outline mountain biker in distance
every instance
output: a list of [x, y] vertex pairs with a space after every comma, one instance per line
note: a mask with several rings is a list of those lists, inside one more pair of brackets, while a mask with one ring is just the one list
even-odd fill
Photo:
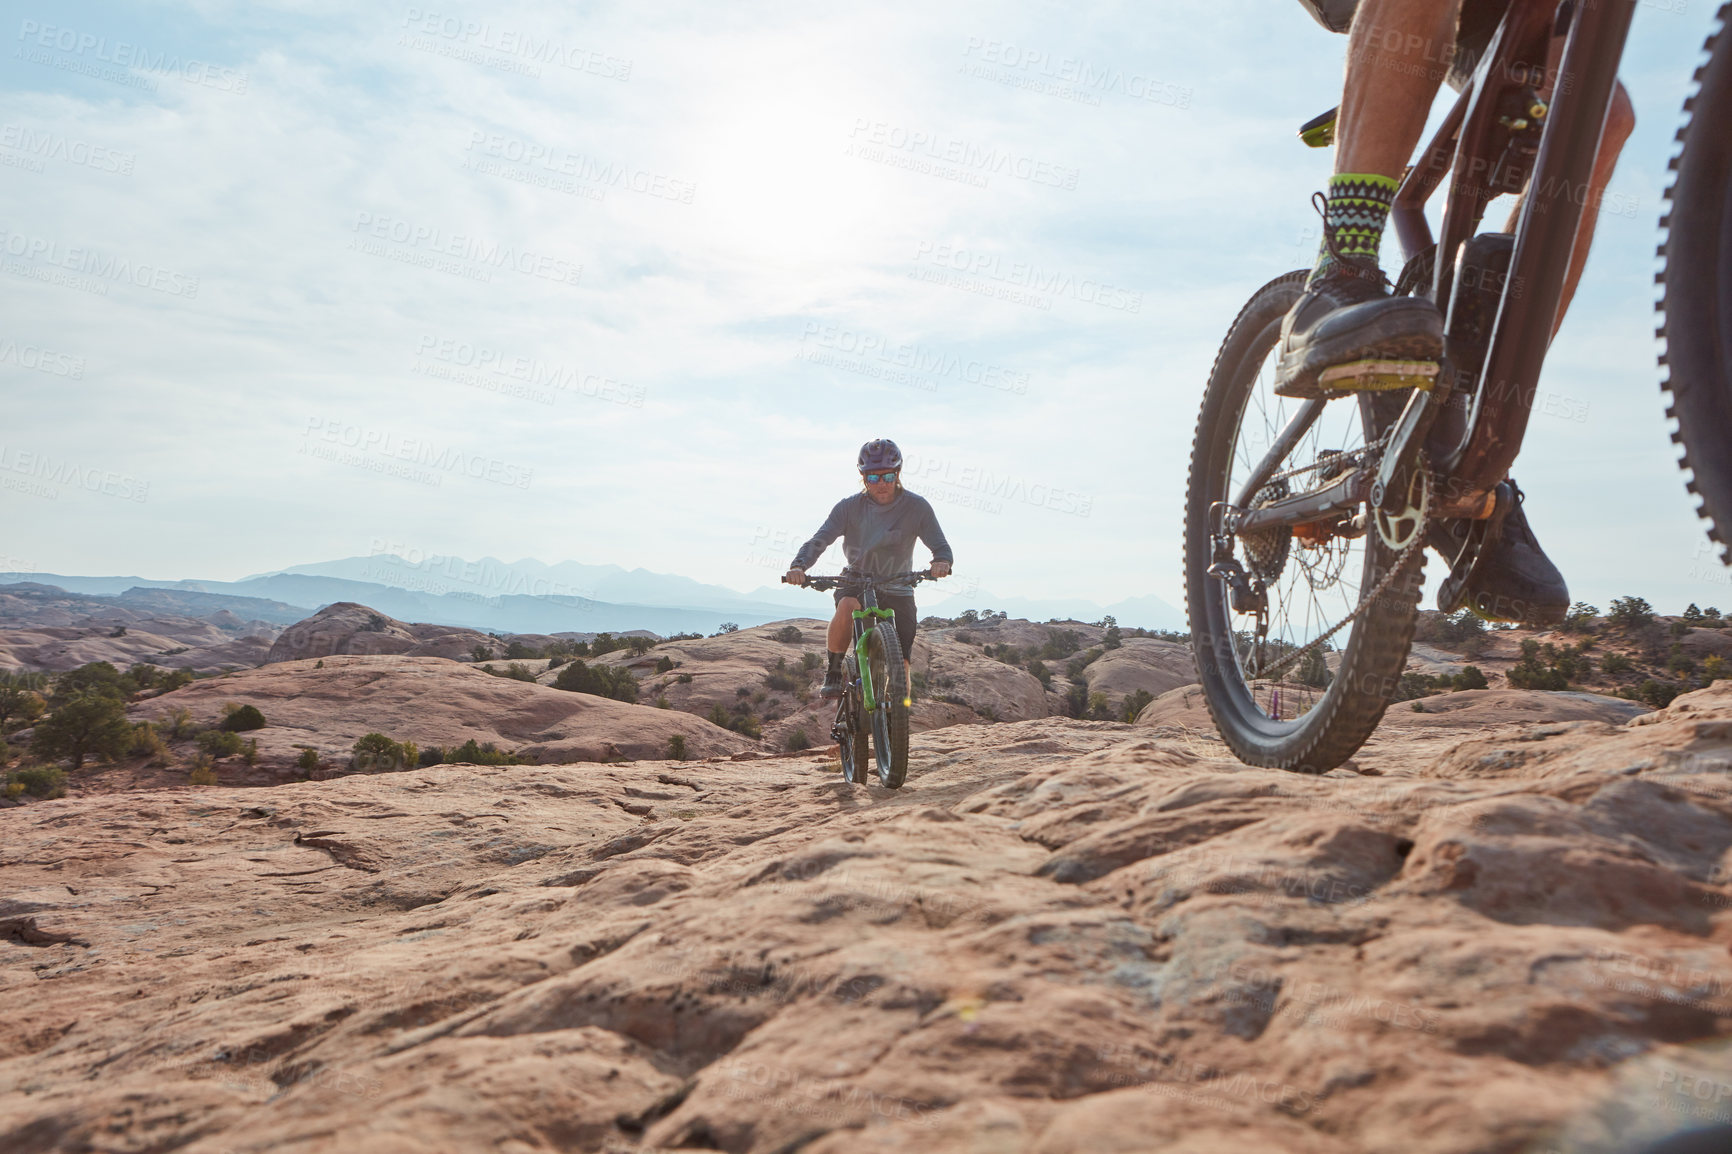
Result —
[[[800, 548], [783, 581], [804, 586], [807, 571], [840, 535], [849, 568], [872, 577], [910, 572], [916, 537], [932, 551], [931, 574], [936, 579], [950, 574], [954, 557], [927, 500], [904, 489], [899, 477], [903, 457], [893, 441], [881, 439], [868, 442], [860, 449], [856, 463], [862, 477], [862, 491], [838, 502], [816, 534]], [[828, 666], [821, 696], [828, 699], [842, 696], [841, 662], [851, 637], [852, 613], [862, 608], [858, 588], [843, 586], [834, 591], [836, 611], [829, 627], [827, 641]], [[878, 602], [893, 612], [906, 670], [910, 663], [918, 615], [911, 587], [878, 586]]]
[[[1326, 390], [1319, 380], [1325, 370], [1359, 361], [1440, 362], [1443, 352], [1443, 318], [1437, 306], [1422, 297], [1392, 297], [1378, 262], [1379, 243], [1399, 182], [1418, 144], [1441, 80], [1459, 89], [1467, 84], [1510, 0], [1300, 0], [1318, 22], [1333, 32], [1349, 32], [1344, 94], [1337, 119], [1334, 170], [1325, 199], [1320, 250], [1310, 282], [1283, 322], [1275, 391], [1280, 396], [1303, 398], [1345, 394]], [[1566, 581], [1542, 551], [1523, 514], [1519, 498], [1505, 521], [1502, 536], [1467, 589], [1467, 603], [1483, 618], [1559, 624], [1570, 606]], [[1592, 241], [1598, 204], [1635, 121], [1628, 92], [1618, 83], [1607, 116], [1552, 335], [1556, 333], [1575, 291]], [[1540, 96], [1550, 98], [1573, 0], [1562, 0]], [[1345, 391], [1370, 382], [1349, 376], [1330, 387]], [[1520, 203], [1505, 228], [1514, 232]]]

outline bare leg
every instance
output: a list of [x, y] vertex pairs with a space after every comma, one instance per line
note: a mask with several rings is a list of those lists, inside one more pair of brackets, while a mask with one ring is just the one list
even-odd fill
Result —
[[1345, 89], [1336, 129], [1335, 173], [1377, 174], [1399, 180], [1418, 143], [1454, 45], [1460, 0], [1362, 0], [1353, 19], [1347, 56]]
[[852, 629], [852, 613], [863, 607], [857, 598], [845, 597], [837, 603], [835, 614], [829, 626], [827, 638], [827, 651], [833, 654], [843, 654], [848, 650]]

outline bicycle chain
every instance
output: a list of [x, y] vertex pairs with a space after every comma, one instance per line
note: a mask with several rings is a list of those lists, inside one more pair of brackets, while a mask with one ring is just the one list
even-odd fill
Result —
[[1373, 602], [1380, 597], [1404, 567], [1411, 554], [1425, 545], [1425, 530], [1430, 519], [1428, 514], [1420, 519], [1412, 541], [1397, 555], [1383, 579], [1361, 601], [1353, 610], [1328, 630], [1304, 646], [1290, 653], [1266, 669], [1260, 670], [1255, 676], [1259, 679], [1266, 680], [1290, 667], [1309, 653], [1318, 649], [1332, 636], [1352, 622]]

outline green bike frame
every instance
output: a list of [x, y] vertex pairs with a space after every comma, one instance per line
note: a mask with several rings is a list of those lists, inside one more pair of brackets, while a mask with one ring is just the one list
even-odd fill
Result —
[[[864, 709], [870, 714], [877, 708], [874, 696], [874, 689], [869, 672], [870, 668], [867, 647], [872, 628], [870, 624], [863, 629], [856, 626], [856, 653], [861, 682]], [[855, 622], [867, 621], [874, 618], [894, 620], [894, 609], [871, 607], [853, 611], [851, 616]]]

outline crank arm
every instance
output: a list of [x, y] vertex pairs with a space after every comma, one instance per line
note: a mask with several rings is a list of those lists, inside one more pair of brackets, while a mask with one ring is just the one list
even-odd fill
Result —
[[1366, 500], [1373, 487], [1372, 476], [1365, 470], [1357, 470], [1324, 489], [1278, 500], [1267, 505], [1235, 515], [1229, 514], [1226, 519], [1229, 531], [1235, 535], [1284, 526], [1288, 527], [1322, 520], [1357, 510], [1358, 506]]
[[1304, 402], [1280, 433], [1244, 483], [1233, 503], [1238, 507], [1246, 507], [1277, 470], [1321, 414], [1327, 402], [1325, 398], [1312, 398]]
[[1406, 494], [1407, 486], [1396, 482], [1404, 478], [1416, 460], [1436, 415], [1437, 410], [1433, 391], [1415, 389], [1410, 395], [1402, 412], [1392, 428], [1369, 494], [1371, 504], [1380, 508], [1383, 504], [1385, 495], [1392, 492]]

